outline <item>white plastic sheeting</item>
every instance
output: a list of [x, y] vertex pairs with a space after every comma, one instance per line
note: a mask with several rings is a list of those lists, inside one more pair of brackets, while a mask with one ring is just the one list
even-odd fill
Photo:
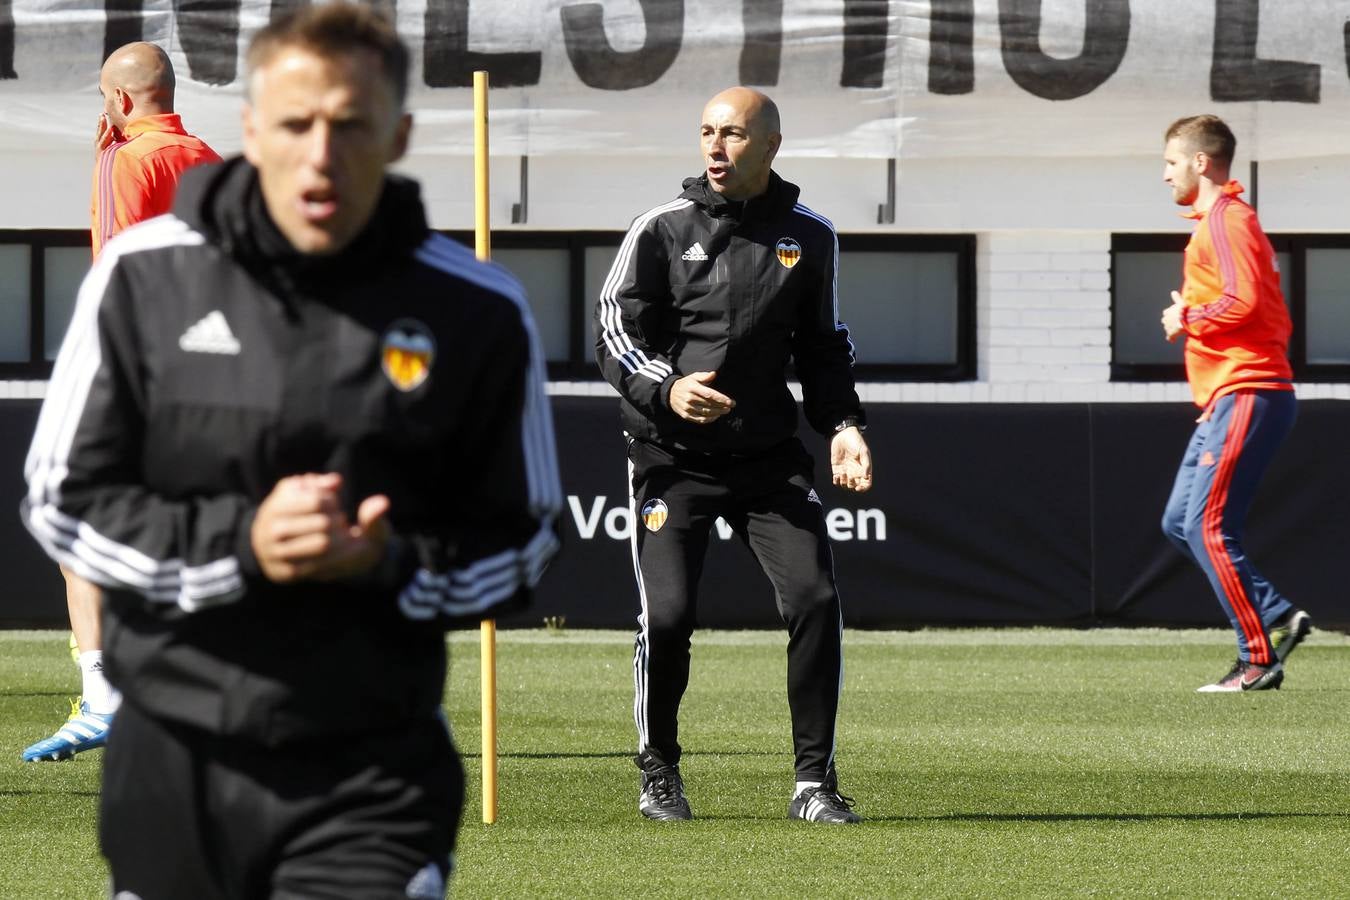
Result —
[[[587, 155], [601, 168], [607, 154], [693, 154], [698, 113], [708, 96], [726, 85], [751, 82], [775, 97], [782, 107], [787, 156], [923, 159], [945, 157], [1115, 157], [1158, 154], [1161, 128], [1178, 115], [1211, 110], [1231, 120], [1248, 156], [1264, 160], [1339, 155], [1350, 145], [1350, 79], [1347, 75], [1347, 0], [739, 0], [398, 0], [397, 27], [413, 51], [411, 105], [417, 122], [414, 151], [420, 155], [469, 155], [472, 151], [469, 74], [473, 67], [493, 71], [492, 134], [494, 154]], [[244, 50], [249, 37], [290, 0], [0, 0], [0, 151], [69, 150], [91, 142], [98, 110], [97, 73], [106, 48], [133, 39], [151, 40], [169, 49], [179, 75], [179, 107], [189, 128], [225, 152], [237, 148]]]

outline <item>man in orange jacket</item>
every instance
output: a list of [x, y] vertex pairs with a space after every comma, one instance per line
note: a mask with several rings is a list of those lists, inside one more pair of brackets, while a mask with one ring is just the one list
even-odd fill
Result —
[[220, 161], [220, 157], [200, 139], [187, 133], [174, 109], [175, 75], [168, 55], [159, 47], [145, 41], [123, 46], [111, 54], [103, 66], [99, 83], [105, 109], [98, 121], [95, 141], [97, 154], [91, 204], [93, 251], [96, 258], [108, 239], [133, 224], [169, 211], [181, 173], [195, 164]]
[[[99, 78], [105, 109], [98, 119], [95, 140], [96, 159], [91, 200], [91, 230], [93, 254], [96, 258], [109, 239], [134, 224], [170, 211], [181, 172], [199, 163], [220, 162], [220, 157], [200, 139], [187, 133], [174, 109], [175, 75], [167, 54], [153, 43], [135, 42], [115, 50], [104, 63]], [[68, 608], [82, 676], [82, 696], [65, 724], [52, 736], [27, 747], [22, 754], [24, 761], [65, 760], [80, 752], [103, 746], [119, 697], [103, 676], [100, 618], [101, 604], [99, 588], [61, 567], [66, 583]]]
[[1197, 227], [1185, 251], [1182, 290], [1172, 292], [1172, 305], [1163, 311], [1161, 322], [1167, 341], [1184, 337], [1186, 370], [1194, 401], [1203, 411], [1182, 460], [1161, 524], [1167, 537], [1206, 573], [1237, 634], [1238, 660], [1225, 677], [1197, 689], [1203, 693], [1278, 689], [1284, 677], [1283, 662], [1312, 628], [1309, 615], [1292, 604], [1258, 573], [1241, 546], [1246, 516], [1261, 478], [1295, 420], [1296, 402], [1286, 348], [1292, 326], [1281, 290], [1276, 256], [1251, 207], [1239, 199], [1244, 187], [1228, 178], [1237, 142], [1228, 126], [1216, 116], [1204, 115], [1179, 119], [1165, 131], [1165, 178], [1178, 205], [1189, 206]]

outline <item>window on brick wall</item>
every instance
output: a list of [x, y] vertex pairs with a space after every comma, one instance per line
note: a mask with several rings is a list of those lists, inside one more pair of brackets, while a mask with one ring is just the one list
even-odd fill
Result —
[[[856, 376], [871, 380], [960, 380], [974, 378], [974, 238], [970, 236], [840, 235], [839, 314], [849, 327], [857, 352]], [[595, 379], [600, 376], [594, 360], [593, 306], [616, 255], [624, 233], [616, 232], [505, 232], [493, 236], [493, 258], [515, 273], [527, 288], [553, 378]], [[451, 236], [468, 243], [472, 236], [456, 231]]]
[[976, 240], [971, 236], [867, 235], [841, 235], [838, 289], [841, 318], [848, 324], [857, 351], [857, 373], [860, 378], [874, 380], [942, 381], [968, 380], [975, 377], [974, 253]]
[[[515, 275], [525, 289], [542, 343], [550, 377], [557, 379], [587, 379], [599, 377], [593, 362], [593, 336], [590, 299], [597, 295], [623, 236], [623, 232], [571, 232], [505, 231], [492, 234], [492, 258]], [[473, 234], [453, 230], [447, 235], [472, 247]]]
[[[861, 380], [965, 380], [975, 377], [975, 332], [974, 237], [965, 235], [840, 235], [839, 312], [850, 330], [857, 354], [856, 376]], [[492, 258], [515, 274], [525, 287], [553, 379], [595, 379], [600, 376], [594, 361], [593, 305], [616, 255], [624, 232], [545, 232], [505, 231], [493, 234]], [[47, 377], [73, 308], [76, 291], [89, 266], [89, 238], [86, 230], [0, 231], [0, 377]], [[471, 246], [472, 234], [458, 231], [446, 234]]]
[[[1269, 236], [1279, 262], [1282, 290], [1294, 324], [1288, 353], [1297, 380], [1304, 381], [1343, 381], [1350, 377], [1350, 235], [1273, 234]], [[1181, 342], [1170, 344], [1164, 340], [1159, 322], [1162, 310], [1171, 303], [1170, 292], [1180, 287], [1183, 253], [1189, 234], [1144, 235], [1124, 234], [1112, 236], [1112, 379], [1119, 381], [1171, 380], [1184, 379]]]
[[0, 230], [0, 378], [42, 378], [48, 375], [74, 306], [75, 295], [91, 261], [90, 238], [87, 230]]

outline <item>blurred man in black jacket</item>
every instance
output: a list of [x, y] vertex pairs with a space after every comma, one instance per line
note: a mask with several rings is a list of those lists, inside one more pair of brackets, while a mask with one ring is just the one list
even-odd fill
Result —
[[409, 56], [389, 23], [366, 7], [339, 3], [306, 8], [263, 29], [250, 46], [243, 158], [189, 173], [173, 214], [130, 230], [110, 242], [82, 287], [27, 462], [26, 524], [52, 556], [106, 590], [105, 649], [109, 675], [124, 697], [105, 757], [101, 844], [112, 865], [113, 892], [142, 897], [442, 897], [463, 798], [463, 774], [441, 714], [446, 625], [521, 605], [558, 546], [555, 521], [561, 498], [539, 346], [522, 292], [510, 275], [428, 230], [416, 184], [384, 172], [406, 149], [412, 120], [403, 110]]

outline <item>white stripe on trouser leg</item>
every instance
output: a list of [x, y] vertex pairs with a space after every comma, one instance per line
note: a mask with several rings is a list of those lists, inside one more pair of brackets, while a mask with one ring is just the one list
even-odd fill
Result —
[[630, 457], [627, 463], [631, 520], [630, 543], [635, 577], [638, 589], [641, 610], [638, 619], [639, 631], [635, 642], [634, 663], [634, 719], [638, 734], [638, 754], [648, 747], [648, 717], [647, 713], [649, 666], [649, 636], [647, 598], [640, 563], [637, 540], [638, 517], [635, 482], [635, 466]]
[[[839, 674], [836, 701], [836, 708], [834, 720], [831, 727], [832, 731], [832, 737], [830, 755], [827, 764], [827, 773], [834, 770], [837, 743], [838, 721], [842, 695], [845, 665], [844, 661], [843, 640], [844, 623], [842, 613], [842, 599], [839, 603], [840, 612], [839, 617]], [[831, 551], [831, 563], [833, 568], [833, 556]], [[838, 596], [838, 590], [836, 584], [836, 596]]]
[[844, 622], [842, 612], [842, 599], [839, 595], [838, 585], [835, 573], [832, 547], [827, 544], [830, 562], [831, 580], [834, 587], [839, 614], [838, 630], [839, 634], [839, 670], [834, 721], [831, 724], [831, 748], [826, 767], [827, 773], [833, 770], [837, 746], [838, 719], [844, 681], [844, 664], [843, 641]]

